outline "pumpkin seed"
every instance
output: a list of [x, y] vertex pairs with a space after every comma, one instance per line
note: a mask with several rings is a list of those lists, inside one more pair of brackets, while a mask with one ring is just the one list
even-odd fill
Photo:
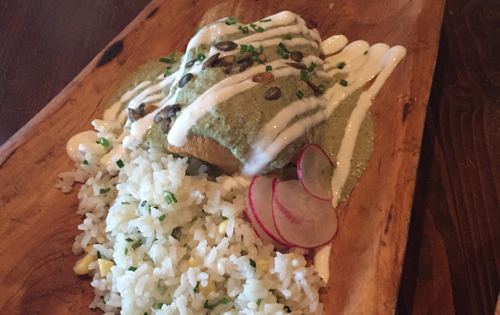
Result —
[[224, 42], [220, 42], [214, 45], [214, 47], [221, 51], [231, 51], [237, 48], [238, 46], [239, 45], [231, 41], [222, 41]]
[[274, 76], [272, 72], [262, 72], [253, 76], [252, 80], [255, 82], [260, 83], [265, 85], [269, 84], [274, 80]]
[[221, 53], [217, 53], [213, 55], [204, 62], [202, 66], [202, 70], [203, 70], [208, 67], [212, 66], [214, 63], [218, 58], [220, 54]]
[[270, 87], [265, 93], [264, 98], [267, 100], [275, 100], [281, 97], [281, 92], [279, 88], [277, 87]]
[[184, 75], [181, 79], [178, 86], [180, 87], [178, 88], [181, 88], [185, 86], [193, 77], [193, 74], [189, 73], [188, 73]]
[[169, 127], [171, 123], [171, 119], [169, 118], [165, 119], [163, 119], [161, 123], [161, 126], [160, 126], [163, 133], [168, 133]]
[[303, 57], [303, 53], [299, 51], [293, 51], [290, 55], [290, 59], [297, 62], [298, 63], [302, 61]]
[[128, 109], [129, 119], [133, 122], [139, 120], [141, 117], [135, 109], [130, 108]]
[[297, 69], [304, 70], [308, 69], [307, 68], [305, 65], [297, 63], [285, 63], [289, 66]]

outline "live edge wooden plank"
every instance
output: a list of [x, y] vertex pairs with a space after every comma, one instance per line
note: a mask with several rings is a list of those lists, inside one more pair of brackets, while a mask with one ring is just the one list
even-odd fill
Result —
[[[98, 56], [38, 115], [0, 149], [0, 225], [0, 252], [4, 253], [0, 267], [0, 281], [3, 293], [0, 297], [0, 313], [17, 313], [86, 314], [93, 294], [87, 279], [81, 280], [73, 274], [71, 268], [77, 258], [71, 254], [71, 245], [77, 233], [76, 227], [81, 218], [74, 213], [77, 207], [76, 193], [64, 195], [54, 188], [57, 174], [72, 167], [64, 152], [65, 144], [71, 135], [90, 128], [90, 120], [101, 117], [104, 103], [123, 78], [148, 60], [175, 50], [182, 50], [198, 26], [232, 14], [245, 23], [287, 9], [302, 15], [309, 25], [317, 27], [324, 38], [342, 32], [351, 40], [364, 39], [371, 43], [381, 42], [404, 45], [409, 50], [406, 58], [396, 69], [374, 102], [373, 113], [376, 134], [375, 149], [370, 165], [347, 203], [339, 207], [339, 231], [332, 250], [331, 268], [332, 276], [322, 296], [327, 314], [386, 314], [394, 312], [405, 247], [425, 112], [434, 67], [443, 6], [443, 1], [412, 1], [406, 0], [378, 2], [366, 1], [336, 1], [333, 9], [329, 9], [330, 1], [306, 2], [289, 1], [265, 2], [243, 0], [236, 1], [170, 2], [154, 1]], [[97, 66], [104, 56], [108, 56], [102, 66]]]

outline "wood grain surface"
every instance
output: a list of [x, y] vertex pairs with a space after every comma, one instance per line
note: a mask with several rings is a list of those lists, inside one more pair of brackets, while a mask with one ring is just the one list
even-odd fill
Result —
[[[409, 48], [409, 55], [377, 99], [388, 100], [389, 111], [376, 101], [374, 119], [387, 125], [377, 124], [378, 139], [373, 161], [364, 178], [378, 178], [379, 188], [370, 190], [370, 180], [362, 180], [341, 218], [343, 230], [334, 248], [334, 260], [332, 266], [337, 272], [329, 286], [326, 301], [328, 313], [348, 313], [385, 314], [393, 312], [403, 256], [421, 134], [428, 90], [430, 85], [441, 12], [441, 3], [409, 2], [404, 1], [388, 2], [379, 7], [374, 3], [335, 3], [335, 10], [328, 11], [328, 1], [323, 2], [324, 10], [309, 9], [306, 5], [283, 1], [278, 6], [250, 1], [229, 1], [220, 6], [210, 2], [196, 3], [196, 10], [189, 4], [169, 3], [161, 7], [150, 19], [145, 19], [160, 2], [156, 1], [149, 7], [125, 30], [113, 42], [123, 39], [123, 50], [107, 65], [95, 69], [101, 54], [70, 85], [15, 137], [10, 139], [0, 150], [1, 215], [0, 248], [2, 252], [17, 253], [0, 268], [0, 282], [6, 293], [0, 299], [0, 313], [84, 313], [91, 297], [91, 290], [87, 282], [78, 280], [69, 269], [76, 259], [69, 251], [80, 218], [75, 215], [76, 199], [74, 194], [62, 197], [53, 187], [55, 174], [71, 166], [64, 156], [63, 147], [70, 134], [89, 128], [89, 120], [101, 116], [103, 103], [119, 82], [119, 78], [135, 69], [138, 65], [167, 51], [182, 48], [200, 20], [208, 21], [227, 15], [235, 15], [247, 21], [288, 8], [302, 14], [311, 25], [317, 25], [324, 36], [342, 32], [352, 39], [363, 38], [372, 42], [382, 41], [392, 44], [403, 44]], [[172, 41], [155, 46], [152, 38], [145, 35], [159, 28], [172, 34]], [[378, 200], [383, 187], [390, 191], [373, 209], [363, 208], [362, 199]], [[412, 311], [407, 302], [401, 309]], [[37, 174], [32, 179], [26, 174]], [[353, 226], [359, 233], [353, 234]]]

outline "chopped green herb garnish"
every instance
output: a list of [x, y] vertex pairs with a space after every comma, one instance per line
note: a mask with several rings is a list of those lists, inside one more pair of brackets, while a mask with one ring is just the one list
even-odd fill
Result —
[[260, 20], [260, 22], [269, 22], [272, 20], [270, 19], [264, 19]]
[[366, 51], [365, 50], [364, 55], [367, 55], [368, 53], [368, 51]]
[[123, 168], [124, 166], [124, 162], [120, 159], [115, 162], [116, 164], [119, 168]]
[[242, 44], [241, 46], [240, 44], [240, 52], [242, 55], [245, 51], [246, 53], [247, 45]]
[[262, 32], [265, 30], [263, 28], [259, 26], [258, 28], [257, 26], [256, 32]]
[[167, 77], [171, 75], [171, 72], [167, 70], [164, 74], [164, 75], [162, 76]]
[[278, 46], [277, 49], [277, 54], [280, 54], [278, 55], [283, 56], [284, 52], [282, 48]]
[[170, 57], [170, 61], [172, 64], [175, 60], [175, 52], [173, 52]]
[[150, 260], [151, 261], [154, 263], [154, 261], [152, 257], [149, 258]]
[[177, 227], [175, 228], [174, 228], [171, 234], [172, 237], [178, 240], [180, 239], [182, 235], [181, 228], [182, 227]]
[[126, 205], [130, 205], [130, 203], [128, 202], [123, 202], [120, 204]]
[[343, 86], [347, 86], [348, 85], [348, 81], [347, 81], [343, 79], [342, 78], [339, 82], [339, 84]]
[[283, 55], [282, 58], [286, 60], [287, 59], [288, 59], [290, 55], [287, 53]]
[[238, 30], [242, 30], [243, 26], [241, 25], [239, 25], [238, 28]]
[[264, 49], [263, 45], [261, 44], [259, 44], [259, 50], [261, 54], [263, 53]]
[[285, 46], [281, 41], [279, 45], [277, 46], [281, 48], [282, 48], [284, 52], [289, 53], [291, 52], [285, 47]]
[[286, 34], [284, 37], [285, 40], [291, 40], [292, 39], [292, 35], [290, 34]]
[[162, 56], [159, 60], [159, 62], [166, 63], [170, 63], [170, 59], [163, 57]]
[[145, 315], [149, 315], [146, 311], [144, 314]]
[[135, 267], [131, 267], [127, 270], [131, 271], [135, 271], [138, 269]]
[[266, 66], [266, 72], [272, 71], [272, 66]]
[[88, 161], [86, 160], [84, 160], [83, 163], [84, 165], [88, 165]]
[[165, 200], [166, 200], [168, 204], [172, 203], [172, 201], [175, 203], [179, 202], [178, 201], [173, 193], [169, 192], [170, 191], [165, 191]]
[[161, 309], [164, 304], [165, 303], [158, 303], [157, 305], [158, 309]]
[[255, 268], [256, 268], [256, 262], [252, 259], [250, 257], [249, 261], [250, 265]]
[[225, 23], [228, 25], [232, 25], [237, 23], [237, 21], [235, 17], [229, 17], [226, 21]]
[[163, 221], [164, 220], [166, 215], [164, 214], [163, 214], [159, 217], [159, 221]]
[[151, 212], [151, 206], [150, 204], [148, 208], [149, 212], [150, 214]]
[[109, 145], [109, 141], [106, 139], [105, 138], [101, 138], [100, 140], [100, 144], [105, 147], [108, 147]]
[[200, 60], [198, 61], [203, 61], [206, 57], [204, 54], [200, 53], [199, 52], [196, 56], [196, 59]]
[[97, 258], [100, 259], [102, 258], [102, 256], [100, 252], [101, 251], [97, 251]]
[[214, 308], [214, 305], [212, 305], [208, 304], [208, 300], [207, 300], [204, 305], [204, 308], [211, 310], [215, 309]]
[[313, 62], [311, 62], [311, 63], [308, 69], [307, 68], [308, 72], [313, 72], [316, 66], [317, 65]]
[[249, 26], [255, 30], [256, 30], [256, 25], [252, 23], [250, 23]]
[[199, 283], [197, 283], [193, 290], [194, 293], [197, 293], [198, 291], [198, 289]]
[[221, 300], [221, 304], [228, 304], [229, 300], [230, 299], [224, 298], [222, 299]]
[[132, 244], [132, 248], [135, 250], [141, 246], [142, 245], [142, 241], [140, 240], [139, 239], [136, 243]]
[[346, 63], [344, 62], [340, 62], [337, 67], [339, 69], [343, 69], [345, 67]]
[[322, 92], [320, 93], [324, 93], [326, 89], [325, 85], [322, 84], [318, 86], [318, 89]]
[[125, 248], [124, 254], [127, 255], [128, 251], [128, 248]]
[[105, 194], [109, 192], [111, 189], [112, 188], [108, 188], [104, 189], [100, 189], [99, 193], [101, 194]]
[[141, 202], [140, 207], [144, 207], [145, 206], [147, 201], [145, 200]]
[[300, 90], [299, 89], [296, 93], [296, 95], [299, 99], [303, 99], [302, 98], [304, 95], [304, 93]]
[[242, 29], [242, 33], [246, 34], [246, 33], [250, 32], [249, 31], [248, 27], [243, 27]]
[[124, 239], [128, 242], [132, 242], [133, 240], [130, 238], [129, 238]]
[[308, 82], [308, 71], [306, 70], [301, 70], [301, 75], [300, 79], [305, 82]]
[[264, 62], [260, 59], [258, 57], [254, 57], [253, 60], [261, 64], [264, 64]]
[[262, 299], [258, 299], [257, 301], [257, 305], [260, 306]]
[[225, 220], [229, 219], [225, 216], [221, 214], [221, 218], [224, 220]]
[[253, 45], [248, 45], [246, 49], [247, 52], [251, 52], [253, 54], [255, 51], [255, 49]]
[[98, 144], [101, 142], [97, 141], [95, 142]]

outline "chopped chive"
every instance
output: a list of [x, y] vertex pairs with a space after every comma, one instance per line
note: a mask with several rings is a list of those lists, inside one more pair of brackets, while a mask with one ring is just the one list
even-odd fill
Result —
[[278, 55], [283, 56], [284, 52], [282, 48], [278, 46], [277, 49], [277, 54], [280, 54]]
[[246, 50], [248, 52], [254, 53], [255, 51], [255, 49], [253, 45], [247, 45]]
[[286, 34], [284, 37], [285, 40], [291, 40], [292, 39], [292, 35], [290, 34]]
[[154, 263], [154, 261], [152, 257], [149, 258], [150, 260], [151, 261]]
[[252, 23], [250, 23], [249, 26], [255, 30], [256, 30], [256, 25]]
[[159, 62], [166, 63], [170, 63], [170, 59], [163, 57], [162, 56], [159, 60]]
[[259, 26], [259, 28], [258, 26], [256, 30], [255, 28], [256, 32], [262, 32], [265, 30], [263, 28]]
[[229, 219], [225, 216], [221, 214], [221, 218], [224, 220], [225, 220]]
[[130, 203], [128, 202], [121, 202], [122, 205], [130, 205]]
[[146, 311], [144, 314], [145, 315], [149, 315]]
[[240, 52], [242, 55], [245, 51], [246, 53], [247, 45], [242, 44], [241, 46], [240, 44]]
[[232, 25], [237, 23], [237, 21], [235, 17], [229, 17], [226, 21], [225, 23], [228, 25]]
[[253, 60], [261, 64], [264, 64], [264, 62], [260, 59], [258, 57], [254, 57]]
[[145, 206], [147, 201], [145, 200], [141, 202], [140, 207], [144, 207]]
[[151, 205], [150, 204], [148, 209], [150, 214], [151, 212]]
[[339, 82], [339, 84], [343, 86], [347, 86], [348, 85], [348, 81], [347, 81], [343, 79], [342, 78]]
[[130, 238], [124, 239], [128, 242], [130, 242], [134, 241]]
[[194, 293], [197, 293], [198, 291], [198, 289], [199, 283], [197, 283], [193, 290]]
[[159, 221], [163, 221], [164, 220], [166, 215], [164, 214], [163, 214], [159, 217]]
[[128, 251], [128, 248], [125, 248], [124, 254], [127, 255]]
[[258, 299], [256, 304], [259, 306], [260, 306], [262, 299]]
[[281, 41], [280, 44], [277, 46], [282, 48], [284, 52], [289, 53], [291, 52], [285, 47], [285, 46]]
[[141, 246], [142, 245], [142, 241], [140, 240], [139, 239], [136, 243], [132, 244], [132, 248], [135, 250]]
[[340, 62], [337, 67], [339, 69], [343, 69], [345, 67], [346, 63], [344, 62]]
[[198, 61], [203, 61], [206, 57], [204, 54], [200, 53], [199, 52], [196, 56], [196, 59], [200, 60]]
[[171, 66], [169, 66], [168, 65], [167, 70], [169, 70], [173, 67]]
[[269, 22], [272, 20], [270, 19], [264, 19], [260, 20], [260, 22]]
[[101, 138], [100, 140], [100, 144], [105, 147], [108, 147], [109, 145], [109, 141], [106, 139], [105, 138]]
[[171, 72], [167, 70], [164, 74], [164, 75], [162, 76], [167, 77], [171, 75]]
[[282, 58], [286, 60], [287, 59], [288, 59], [290, 55], [287, 53], [283, 55]]
[[308, 82], [308, 71], [306, 70], [301, 70], [301, 75], [300, 80], [305, 81], [303, 82]]
[[207, 300], [204, 305], [204, 308], [211, 310], [215, 309], [214, 308], [214, 305], [212, 305], [208, 304], [208, 300]]
[[296, 93], [296, 95], [299, 99], [303, 99], [302, 98], [304, 95], [304, 93], [300, 90], [299, 89]]
[[316, 66], [317, 65], [313, 62], [311, 62], [311, 63], [308, 69], [307, 68], [308, 72], [313, 72]]
[[320, 93], [324, 93], [326, 89], [325, 85], [322, 84], [318, 86], [318, 89], [322, 92]]
[[84, 165], [88, 165], [88, 161], [86, 160], [84, 160], [83, 163]]
[[259, 50], [261, 54], [263, 53], [264, 49], [262, 44], [259, 44]]
[[97, 258], [100, 259], [102, 258], [102, 256], [100, 252], [101, 251], [97, 251]]
[[112, 188], [108, 188], [104, 189], [100, 189], [99, 193], [101, 194], [105, 194], [109, 192], [111, 189]]
[[166, 200], [168, 204], [172, 203], [172, 201], [175, 203], [179, 202], [178, 201], [173, 193], [169, 192], [170, 191], [165, 191], [165, 200]]
[[158, 303], [157, 306], [158, 309], [161, 309], [164, 304], [165, 303]]
[[170, 57], [170, 60], [172, 64], [175, 60], [175, 52], [173, 52]]
[[249, 261], [250, 265], [254, 268], [256, 268], [256, 262], [252, 259], [250, 257]]
[[131, 267], [127, 270], [131, 271], [135, 271], [138, 269], [135, 267]]
[[239, 25], [238, 28], [238, 30], [242, 30], [243, 26], [241, 25]]
[[124, 162], [120, 159], [115, 162], [116, 164], [119, 168], [123, 168], [124, 166]]
[[272, 71], [272, 66], [266, 66], [266, 72]]
[[365, 50], [364, 55], [367, 55], [368, 53], [368, 51], [366, 51]]
[[222, 299], [221, 300], [221, 304], [228, 304], [229, 300], [230, 299], [224, 298]]
[[250, 32], [249, 31], [248, 27], [243, 27], [242, 29], [242, 33], [246, 34], [246, 33]]

